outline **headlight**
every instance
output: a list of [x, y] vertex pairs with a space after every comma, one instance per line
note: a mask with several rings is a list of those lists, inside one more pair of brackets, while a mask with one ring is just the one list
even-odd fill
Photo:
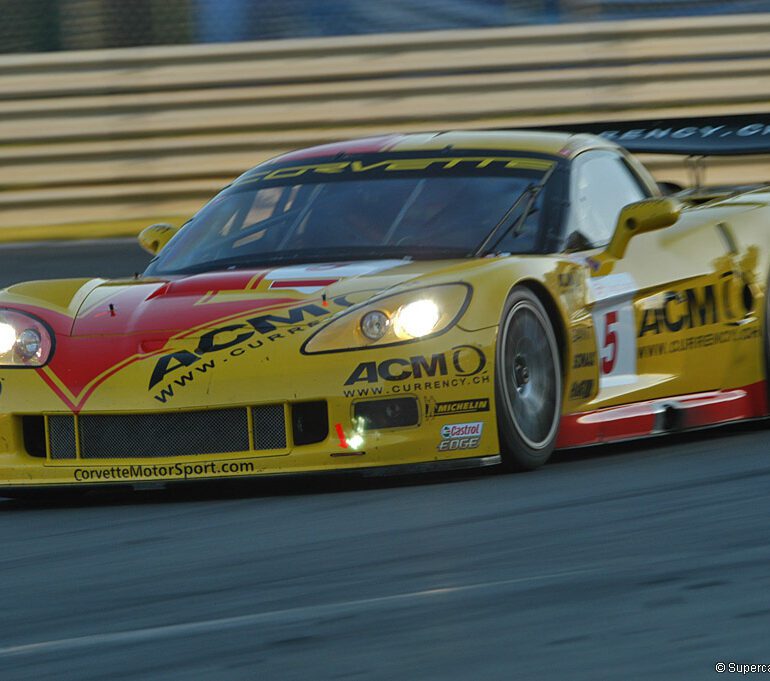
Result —
[[5, 323], [0, 323], [0, 355], [3, 355], [9, 352], [14, 348], [17, 338], [16, 331], [12, 325]]
[[372, 341], [380, 340], [387, 332], [390, 325], [390, 320], [387, 314], [379, 310], [372, 310], [361, 317], [361, 331], [365, 337]]
[[398, 309], [394, 318], [394, 330], [398, 336], [406, 339], [423, 337], [433, 332], [440, 318], [440, 311], [438, 305], [431, 299], [422, 299], [407, 304]]
[[305, 354], [309, 354], [355, 350], [399, 344], [437, 335], [449, 329], [458, 321], [470, 301], [471, 289], [468, 284], [454, 283], [409, 290], [364, 302], [337, 315], [308, 339], [301, 350]]
[[7, 309], [0, 309], [0, 367], [39, 367], [45, 365], [50, 358], [53, 348], [53, 337], [52, 333], [43, 321], [27, 314]]

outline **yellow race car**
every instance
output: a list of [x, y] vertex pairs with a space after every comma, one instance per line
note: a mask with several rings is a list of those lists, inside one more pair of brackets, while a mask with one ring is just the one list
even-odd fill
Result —
[[738, 194], [664, 196], [650, 174], [626, 149], [598, 135], [528, 131], [479, 131], [385, 136], [311, 148], [277, 157], [241, 175], [179, 230], [160, 224], [141, 233], [140, 243], [156, 255], [143, 276], [125, 280], [79, 279], [18, 284], [0, 292], [0, 486], [8, 495], [32, 487], [103, 485], [333, 471], [374, 473], [500, 464], [508, 469], [532, 469], [545, 463], [555, 448], [633, 438], [767, 415], [767, 306], [770, 194], [761, 190]]

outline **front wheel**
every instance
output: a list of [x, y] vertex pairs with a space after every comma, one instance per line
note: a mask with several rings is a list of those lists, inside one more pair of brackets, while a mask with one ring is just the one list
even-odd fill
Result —
[[508, 470], [531, 470], [545, 464], [554, 449], [560, 419], [562, 396], [562, 379], [558, 345], [552, 324], [542, 303], [529, 289], [518, 287], [511, 292], [503, 311], [498, 339], [495, 383], [498, 423], [503, 463]]

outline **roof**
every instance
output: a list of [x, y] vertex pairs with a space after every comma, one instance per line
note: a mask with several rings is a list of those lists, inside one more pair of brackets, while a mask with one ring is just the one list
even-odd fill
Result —
[[358, 139], [316, 146], [283, 154], [271, 161], [289, 162], [313, 158], [328, 157], [343, 153], [352, 154], [378, 153], [392, 151], [425, 151], [440, 150], [450, 147], [458, 149], [479, 150], [483, 149], [538, 153], [569, 158], [587, 148], [618, 148], [615, 144], [595, 135], [521, 130], [500, 130], [476, 131], [470, 130], [388, 135]]

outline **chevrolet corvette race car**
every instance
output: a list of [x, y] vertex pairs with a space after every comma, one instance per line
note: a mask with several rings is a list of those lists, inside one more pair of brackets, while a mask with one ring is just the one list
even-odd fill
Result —
[[[595, 444], [767, 415], [767, 305], [770, 193], [761, 189], [664, 195], [652, 176], [628, 150], [596, 134], [528, 131], [478, 131], [384, 136], [306, 149], [265, 162], [236, 179], [179, 230], [163, 224], [148, 227], [139, 240], [155, 256], [144, 275], [125, 280], [75, 279], [16, 284], [0, 293], [0, 485], [7, 493], [32, 487], [116, 484], [334, 471], [386, 472], [499, 464], [512, 469], [532, 469], [544, 464], [555, 448]], [[628, 140], [662, 139], [668, 132], [637, 130]]]

